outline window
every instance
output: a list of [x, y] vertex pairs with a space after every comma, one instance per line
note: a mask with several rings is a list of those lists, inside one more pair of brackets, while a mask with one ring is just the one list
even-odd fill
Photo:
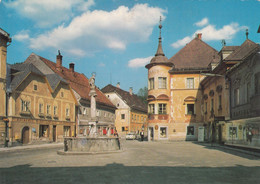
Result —
[[237, 104], [238, 106], [240, 102], [239, 101], [239, 88], [236, 88], [234, 91], [234, 103], [235, 107]]
[[246, 100], [247, 103], [250, 102], [250, 94], [251, 96], [250, 91], [251, 86], [250, 82], [248, 83], [247, 84], [247, 90], [246, 88], [247, 91], [246, 96], [247, 94], [246, 98], [247, 102]]
[[56, 114], [57, 116], [57, 106], [54, 106], [54, 113], [53, 111], [55, 117]]
[[168, 104], [158, 104], [158, 114], [167, 114], [166, 109], [166, 105]]
[[194, 126], [187, 126], [187, 135], [194, 135]]
[[21, 100], [21, 111], [26, 112], [30, 112], [30, 101]]
[[125, 127], [122, 127], [122, 131], [125, 131]]
[[149, 109], [148, 110], [150, 114], [154, 114], [155, 112], [155, 105], [153, 104], [149, 104]]
[[220, 94], [218, 100], [219, 101], [218, 104], [219, 102], [218, 110], [221, 110], [222, 108], [222, 96]]
[[41, 102], [39, 105], [39, 113], [42, 114], [43, 112], [43, 104]]
[[64, 93], [62, 91], [60, 94], [60, 97], [64, 98], [62, 97], [64, 97]]
[[49, 105], [47, 105], [47, 112], [46, 110], [47, 114], [50, 114], [51, 110], [51, 106]]
[[68, 117], [70, 113], [69, 110], [69, 108], [66, 108], [65, 115], [66, 113], [66, 117]]
[[121, 114], [121, 119], [125, 120], [123, 119], [125, 119], [125, 114]]
[[33, 91], [37, 91], [37, 85], [34, 85], [33, 89], [35, 90]]
[[229, 137], [232, 138], [237, 138], [237, 127], [229, 127]]
[[100, 115], [100, 111], [98, 109], [96, 112], [96, 116], [99, 117]]
[[207, 102], [205, 102], [205, 107], [204, 105], [205, 109], [204, 110], [205, 114], [207, 114]]
[[154, 78], [150, 78], [149, 81], [149, 86], [148, 84], [149, 90], [154, 89]]
[[256, 74], [255, 75], [255, 94], [260, 94], [260, 72]]
[[187, 78], [186, 83], [186, 88], [191, 89], [195, 88], [194, 87], [194, 78]]
[[87, 109], [85, 108], [83, 108], [83, 115], [86, 115], [87, 113]]
[[215, 111], [214, 110], [214, 99], [212, 97], [210, 107], [211, 112]]
[[167, 78], [165, 77], [159, 77], [158, 80], [158, 88], [161, 89], [166, 89], [167, 85], [166, 86], [167, 82], [166, 84]]
[[160, 127], [160, 138], [167, 138], [167, 127]]
[[194, 104], [187, 104], [187, 114], [192, 115], [196, 114], [194, 112]]
[[64, 126], [64, 130], [63, 128], [64, 132], [64, 137], [69, 137], [70, 135], [70, 126]]

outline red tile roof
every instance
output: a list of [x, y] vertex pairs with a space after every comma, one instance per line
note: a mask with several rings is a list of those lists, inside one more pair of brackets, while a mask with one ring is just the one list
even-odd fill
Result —
[[[76, 91], [81, 97], [82, 98], [87, 100], [90, 101], [90, 95], [89, 97], [90, 87], [89, 82], [87, 77], [83, 74], [81, 74], [77, 72], [73, 72], [69, 69], [62, 66], [61, 69], [62, 70], [57, 70], [56, 63], [53, 62], [47, 59], [40, 56], [38, 57], [56, 73], [66, 80], [70, 85], [72, 89]], [[96, 99], [97, 103], [98, 103], [111, 107], [116, 108], [104, 94], [97, 88], [96, 89], [97, 96]]]
[[188, 69], [195, 68], [207, 68], [210, 63], [211, 63], [213, 59], [215, 60], [219, 60], [220, 58], [218, 54], [218, 51], [213, 48], [198, 38], [195, 38], [190, 42], [177, 53], [172, 57], [168, 60], [173, 63], [176, 69], [181, 69], [190, 68]]

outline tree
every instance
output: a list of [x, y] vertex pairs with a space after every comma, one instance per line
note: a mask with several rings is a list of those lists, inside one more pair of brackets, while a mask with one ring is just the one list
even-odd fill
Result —
[[140, 88], [137, 94], [137, 95], [143, 102], [143, 103], [147, 104], [148, 89], [147, 87], [143, 87], [145, 88]]

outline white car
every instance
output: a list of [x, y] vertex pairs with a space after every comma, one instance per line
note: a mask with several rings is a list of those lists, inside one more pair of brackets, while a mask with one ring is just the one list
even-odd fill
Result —
[[136, 137], [135, 133], [128, 133], [126, 136], [126, 140], [132, 140], [136, 139]]

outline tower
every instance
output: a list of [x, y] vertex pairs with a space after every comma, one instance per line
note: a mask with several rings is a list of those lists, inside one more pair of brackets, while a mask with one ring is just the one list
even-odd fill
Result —
[[161, 30], [162, 28], [161, 19], [160, 17], [160, 21], [159, 30], [160, 30], [158, 48], [155, 56], [151, 59], [150, 63], [145, 66], [148, 70], [148, 114], [149, 112], [148, 119], [148, 140], [161, 140], [168, 139], [168, 131], [170, 104], [170, 76], [169, 71], [173, 65], [168, 59], [165, 55], [162, 48], [162, 43]]

